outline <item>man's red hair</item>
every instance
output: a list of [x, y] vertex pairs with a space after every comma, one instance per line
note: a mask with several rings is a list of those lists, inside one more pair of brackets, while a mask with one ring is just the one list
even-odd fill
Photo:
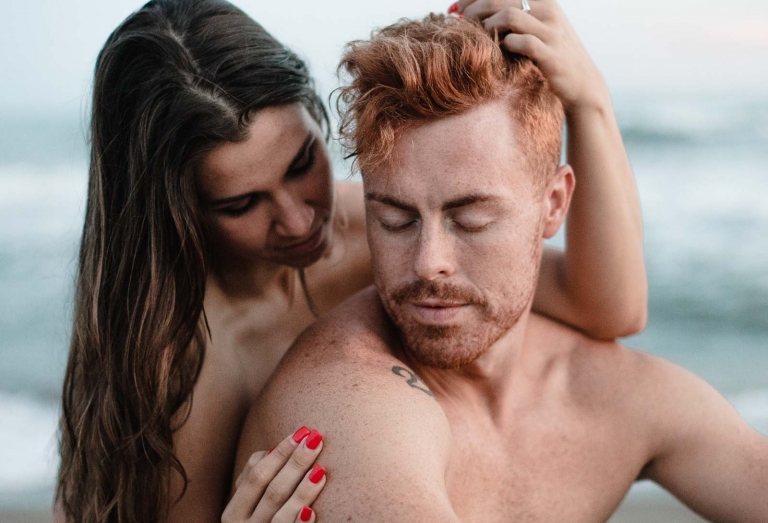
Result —
[[374, 32], [370, 40], [352, 42], [347, 46], [339, 68], [350, 76], [348, 85], [341, 88], [338, 102], [341, 116], [340, 133], [342, 141], [356, 159], [358, 168], [365, 174], [373, 166], [391, 161], [396, 140], [408, 129], [427, 122], [464, 113], [482, 104], [507, 99], [512, 115], [519, 124], [520, 138], [516, 144], [525, 155], [528, 169], [540, 180], [547, 180], [559, 164], [562, 139], [563, 109], [539, 69], [528, 58], [503, 52], [495, 38], [487, 33], [478, 23], [447, 16], [433, 14], [420, 21], [404, 20]]

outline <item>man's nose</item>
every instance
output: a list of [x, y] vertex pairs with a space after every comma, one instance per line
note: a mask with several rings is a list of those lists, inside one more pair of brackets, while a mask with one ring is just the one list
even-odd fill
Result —
[[421, 228], [414, 263], [414, 271], [417, 277], [427, 281], [445, 278], [454, 274], [455, 268], [453, 253], [453, 240], [441, 224], [437, 223], [433, 224], [424, 223]]
[[275, 207], [275, 213], [274, 220], [276, 232], [281, 236], [288, 237], [303, 237], [309, 234], [315, 217], [315, 209], [296, 194], [292, 194], [288, 191], [282, 191], [274, 197]]

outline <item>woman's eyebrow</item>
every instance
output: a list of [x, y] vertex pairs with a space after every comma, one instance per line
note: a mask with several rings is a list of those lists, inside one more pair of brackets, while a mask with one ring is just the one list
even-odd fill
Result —
[[[306, 150], [311, 144], [315, 136], [310, 132], [308, 132], [306, 137], [291, 161], [288, 167], [287, 171], [294, 169], [296, 165], [300, 162]], [[248, 192], [233, 196], [215, 200], [212, 200], [208, 203], [212, 206], [218, 206], [232, 203], [250, 196], [255, 193], [253, 190]]]

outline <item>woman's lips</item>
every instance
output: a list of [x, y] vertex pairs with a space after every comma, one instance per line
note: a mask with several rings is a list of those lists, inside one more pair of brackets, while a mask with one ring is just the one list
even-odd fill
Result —
[[289, 246], [276, 249], [282, 254], [291, 257], [300, 257], [314, 252], [321, 244], [323, 236], [323, 227], [321, 226], [306, 239], [302, 241]]
[[416, 321], [423, 324], [434, 325], [444, 325], [456, 322], [457, 319], [470, 308], [470, 305], [462, 303], [441, 302], [429, 301], [423, 301], [421, 302], [413, 302], [406, 304], [409, 311]]

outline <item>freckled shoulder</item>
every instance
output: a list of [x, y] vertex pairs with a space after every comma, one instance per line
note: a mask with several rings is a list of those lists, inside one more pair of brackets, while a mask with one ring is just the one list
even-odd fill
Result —
[[675, 411], [675, 407], [687, 403], [679, 401], [684, 384], [692, 380], [702, 381], [677, 365], [656, 356], [625, 347], [615, 342], [598, 341], [574, 332], [574, 347], [569, 356], [568, 388], [569, 394], [584, 414], [607, 426], [613, 426], [616, 444], [623, 444], [625, 453], [634, 453], [639, 461], [643, 461], [654, 455], [669, 418], [680, 418], [680, 413]]
[[[302, 335], [286, 355], [273, 377], [252, 409], [241, 440], [238, 462], [243, 462], [252, 451], [271, 446], [302, 425], [318, 429], [325, 435], [328, 445], [323, 452], [325, 463], [344, 463], [356, 471], [358, 466], [348, 460], [357, 455], [361, 460], [374, 459], [364, 447], [372, 445], [386, 445], [402, 457], [409, 456], [415, 460], [426, 459], [441, 471], [446, 467], [450, 437], [450, 428], [442, 408], [429, 394], [408, 384], [410, 369], [391, 353], [385, 317], [374, 288], [369, 288], [357, 294], [332, 312], [322, 317]], [[392, 370], [396, 367], [404, 369], [398, 373]]]
[[327, 367], [338, 364], [355, 366], [361, 373], [370, 372], [378, 374], [382, 368], [389, 369], [395, 365], [405, 366], [402, 362], [394, 356], [391, 349], [395, 341], [388, 319], [374, 287], [370, 286], [354, 295], [332, 311], [320, 318], [302, 334], [282, 360], [278, 373], [286, 366], [286, 371], [295, 372], [300, 367]]

